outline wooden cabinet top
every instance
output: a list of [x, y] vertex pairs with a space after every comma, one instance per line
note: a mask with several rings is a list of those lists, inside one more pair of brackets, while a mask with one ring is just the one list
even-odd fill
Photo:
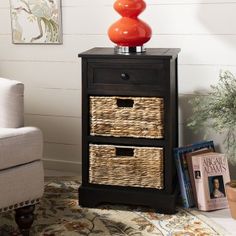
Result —
[[117, 54], [114, 50], [114, 48], [103, 48], [98, 47], [94, 48], [79, 54], [79, 57], [88, 58], [114, 58], [124, 58], [122, 59], [129, 58], [136, 58], [140, 59], [145, 58], [145, 59], [149, 58], [152, 59], [156, 58], [169, 59], [176, 58], [181, 49], [177, 48], [147, 48], [145, 53], [141, 53], [121, 54]]

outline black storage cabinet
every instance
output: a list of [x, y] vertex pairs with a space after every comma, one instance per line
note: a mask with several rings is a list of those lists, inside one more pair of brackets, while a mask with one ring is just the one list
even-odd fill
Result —
[[[102, 203], [121, 204], [129, 204], [154, 208], [159, 212], [164, 213], [171, 214], [175, 212], [176, 200], [178, 193], [178, 189], [176, 173], [173, 154], [173, 148], [178, 146], [178, 85], [177, 81], [178, 77], [178, 54], [181, 49], [171, 48], [153, 48], [147, 49], [145, 53], [135, 53], [127, 55], [120, 55], [115, 53], [113, 48], [94, 48], [78, 55], [82, 58], [82, 183], [79, 189], [79, 204], [84, 207], [95, 207]], [[164, 185], [162, 189], [99, 184], [89, 182], [89, 144], [101, 144], [122, 146], [153, 147], [161, 147], [164, 151], [164, 167], [163, 171]], [[160, 97], [164, 99], [164, 137], [158, 139], [154, 138], [120, 137], [109, 136], [91, 135], [90, 130], [91, 117], [90, 110], [90, 96], [109, 96], [132, 97]]]

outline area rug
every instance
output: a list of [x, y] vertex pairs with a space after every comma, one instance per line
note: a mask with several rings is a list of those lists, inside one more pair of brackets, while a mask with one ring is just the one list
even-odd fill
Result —
[[[77, 190], [80, 183], [77, 177], [58, 177], [56, 178], [47, 178], [45, 182], [45, 193], [41, 202], [36, 209], [36, 218], [32, 230], [32, 236], [75, 236], [80, 235], [95, 236], [121, 236], [125, 235], [130, 236], [148, 236], [153, 235], [176, 236], [204, 236], [227, 235], [222, 228], [212, 222], [207, 218], [198, 212], [193, 210], [177, 209], [177, 214], [173, 215], [169, 215], [159, 214], [153, 210], [149, 209], [129, 207], [125, 206], [103, 205], [98, 209], [84, 208], [78, 207]], [[0, 236], [18, 236], [20, 235], [14, 222], [14, 217], [13, 213], [0, 214]]]

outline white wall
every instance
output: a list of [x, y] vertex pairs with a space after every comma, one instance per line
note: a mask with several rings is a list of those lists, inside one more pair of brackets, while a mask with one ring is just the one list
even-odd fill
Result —
[[[81, 161], [81, 103], [80, 99], [81, 91], [81, 80], [80, 61], [77, 57], [77, 53], [96, 46], [113, 46], [106, 35], [107, 27], [120, 17], [112, 10], [112, 0], [62, 0], [63, 26], [63, 45], [12, 45], [11, 40], [11, 32], [9, 6], [9, 0], [0, 0], [0, 76], [19, 80], [24, 82], [26, 86], [25, 105], [25, 112], [26, 124], [39, 126], [44, 131], [45, 144], [44, 159], [47, 167], [78, 171]], [[182, 49], [179, 60], [180, 126], [180, 139], [182, 145], [199, 139], [186, 128], [186, 119], [191, 112], [187, 101], [195, 91], [208, 90], [210, 84], [216, 84], [218, 77], [219, 69], [229, 69], [236, 74], [236, 0], [146, 0], [148, 7], [141, 17], [152, 26], [154, 34], [151, 41], [145, 46], [150, 47], [178, 47]], [[219, 136], [212, 135], [215, 139], [217, 144], [223, 143]]]

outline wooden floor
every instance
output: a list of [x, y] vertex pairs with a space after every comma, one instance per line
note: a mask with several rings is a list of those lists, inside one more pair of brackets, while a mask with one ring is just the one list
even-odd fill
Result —
[[[236, 236], [236, 220], [233, 220], [230, 215], [229, 209], [223, 209], [225, 210], [221, 210], [209, 212], [200, 212], [203, 214], [210, 218], [210, 219], [214, 221], [219, 225], [226, 229], [226, 231], [230, 232], [231, 234], [228, 235], [232, 235]], [[79, 173], [68, 172], [53, 170], [45, 170], [45, 176], [77, 176], [78, 174]]]
[[222, 209], [224, 210], [220, 210], [209, 212], [201, 212], [205, 215], [211, 219], [219, 225], [220, 225], [224, 228], [229, 232], [232, 233], [228, 235], [231, 235], [236, 236], [236, 220], [232, 219], [230, 215], [229, 209]]

